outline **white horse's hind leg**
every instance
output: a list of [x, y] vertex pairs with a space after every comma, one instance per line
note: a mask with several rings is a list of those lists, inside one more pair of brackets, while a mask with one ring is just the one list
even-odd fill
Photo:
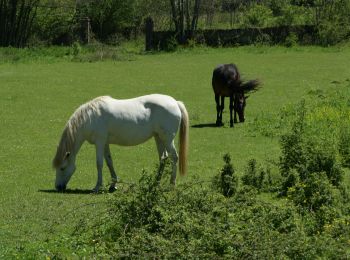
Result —
[[102, 185], [102, 170], [103, 166], [104, 148], [104, 144], [100, 143], [96, 143], [95, 148], [96, 146], [96, 163], [98, 176], [97, 177], [97, 182], [95, 188], [92, 190], [97, 193]]
[[170, 183], [174, 185], [176, 184], [176, 173], [177, 169], [178, 155], [174, 144], [174, 140], [172, 140], [170, 144], [167, 145], [166, 149], [170, 155], [172, 160], [172, 174], [171, 178]]
[[167, 151], [166, 151], [164, 143], [157, 134], [156, 136], [155, 134], [155, 139], [158, 152], [159, 158], [159, 167], [157, 177], [157, 178], [159, 182], [161, 180], [161, 176], [164, 169], [165, 164], [164, 160], [168, 157]]
[[168, 156], [168, 154], [165, 148], [164, 141], [163, 142], [157, 134], [155, 137], [155, 139], [156, 143], [159, 157], [159, 161], [166, 159]]
[[105, 160], [110, 172], [112, 180], [112, 182], [109, 188], [109, 191], [112, 192], [116, 190], [116, 184], [118, 180], [118, 178], [114, 169], [113, 163], [110, 151], [110, 148], [108, 144], [105, 145], [104, 154]]

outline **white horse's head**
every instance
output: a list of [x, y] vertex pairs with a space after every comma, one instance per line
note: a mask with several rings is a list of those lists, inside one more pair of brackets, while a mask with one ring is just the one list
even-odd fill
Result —
[[61, 164], [57, 167], [56, 168], [56, 173], [55, 188], [59, 191], [63, 191], [66, 189], [67, 183], [68, 183], [76, 168], [75, 163], [75, 159], [71, 158], [70, 153], [67, 152]]

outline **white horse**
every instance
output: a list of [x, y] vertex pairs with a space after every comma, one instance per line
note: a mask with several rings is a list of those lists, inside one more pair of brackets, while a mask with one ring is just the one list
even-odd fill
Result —
[[[56, 177], [55, 186], [58, 191], [66, 190], [66, 186], [75, 170], [75, 164], [76, 156], [81, 146], [85, 140], [96, 146], [97, 182], [94, 191], [97, 192], [102, 185], [102, 176], [103, 158], [105, 158], [108, 167], [112, 178], [112, 183], [110, 187], [110, 191], [114, 191], [117, 181], [117, 176], [114, 169], [110, 151], [109, 144], [115, 144], [125, 146], [132, 146], [140, 144], [153, 137], [155, 138], [160, 162], [160, 167], [162, 167], [164, 160], [169, 154], [172, 160], [172, 173], [170, 182], [175, 185], [176, 177], [177, 163], [179, 158], [179, 168], [181, 176], [186, 173], [188, 142], [189, 122], [187, 110], [182, 102], [176, 100], [169, 96], [157, 94], [152, 94], [131, 99], [121, 100], [114, 99], [108, 96], [98, 97], [80, 106], [73, 114], [68, 121], [62, 134], [52, 166], [56, 169]], [[180, 126], [179, 145], [179, 157], [174, 144], [174, 139]]]

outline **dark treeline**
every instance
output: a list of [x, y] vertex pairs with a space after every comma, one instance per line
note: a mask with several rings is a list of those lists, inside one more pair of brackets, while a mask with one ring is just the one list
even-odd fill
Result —
[[166, 1], [162, 0], [57, 0], [0, 0], [0, 45], [20, 47], [32, 45], [70, 44], [76, 41], [86, 42], [90, 40], [94, 40], [110, 44], [117, 44], [124, 40], [142, 35], [144, 31], [144, 22], [147, 17], [152, 17], [155, 31], [166, 31], [170, 30], [176, 32], [177, 40], [182, 44], [192, 37], [197, 29], [224, 29], [247, 28], [259, 28], [279, 26], [306, 25], [314, 25], [318, 27], [320, 42], [325, 45], [339, 42], [349, 37], [350, 27], [350, 0], [170, 0]]

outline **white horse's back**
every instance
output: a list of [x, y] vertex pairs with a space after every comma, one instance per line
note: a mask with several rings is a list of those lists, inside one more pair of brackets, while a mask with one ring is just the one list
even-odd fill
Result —
[[105, 138], [107, 143], [128, 146], [137, 145], [146, 141], [155, 135], [163, 136], [169, 134], [175, 136], [179, 126], [181, 118], [181, 113], [176, 100], [171, 97], [157, 94], [142, 96], [137, 98], [120, 100], [109, 97], [101, 97], [101, 101], [99, 105], [100, 113], [96, 113], [96, 119], [91, 118], [90, 122], [83, 131], [86, 138], [90, 143], [94, 143], [98, 140]]

